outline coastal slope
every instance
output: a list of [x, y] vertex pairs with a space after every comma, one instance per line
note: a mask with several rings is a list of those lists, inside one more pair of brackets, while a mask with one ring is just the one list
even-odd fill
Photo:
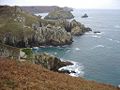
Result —
[[0, 72], [0, 89], [3, 90], [120, 90], [120, 89], [117, 88], [110, 85], [103, 84], [97, 83], [94, 81], [88, 81], [81, 78], [77, 78], [69, 76], [65, 74], [62, 74], [55, 72], [50, 71], [46, 69], [39, 65], [32, 64], [28, 62], [19, 62], [19, 61], [3, 59], [1, 57], [0, 62], [0, 67], [1, 65]]

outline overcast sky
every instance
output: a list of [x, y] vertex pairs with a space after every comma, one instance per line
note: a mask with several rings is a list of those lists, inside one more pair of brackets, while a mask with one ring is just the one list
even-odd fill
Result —
[[41, 6], [51, 6], [53, 5], [58, 6], [62, 6], [62, 7], [66, 6], [75, 8], [88, 9], [120, 9], [120, 0], [0, 0], [0, 5], [12, 5], [27, 6], [36, 6], [34, 5]]

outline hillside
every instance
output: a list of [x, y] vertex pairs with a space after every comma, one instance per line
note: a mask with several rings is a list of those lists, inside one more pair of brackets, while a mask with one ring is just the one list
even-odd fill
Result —
[[50, 71], [45, 69], [39, 65], [31, 64], [28, 62], [19, 62], [19, 61], [3, 59], [1, 57], [0, 62], [0, 90], [120, 90], [120, 89], [114, 87], [110, 85], [103, 84], [97, 83], [94, 81], [88, 81], [81, 78], [77, 78], [55, 72]]

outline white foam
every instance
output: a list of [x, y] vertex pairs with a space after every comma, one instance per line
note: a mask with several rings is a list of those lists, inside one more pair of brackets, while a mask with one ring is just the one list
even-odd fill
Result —
[[92, 37], [97, 38], [101, 38], [101, 36], [93, 35], [92, 36]]
[[33, 47], [33, 49], [38, 50], [40, 48], [38, 47]]
[[45, 46], [40, 46], [41, 48], [45, 48]]
[[120, 28], [120, 25], [115, 25], [114, 27], [116, 28]]
[[108, 40], [113, 41], [113, 39], [109, 38], [108, 39]]
[[102, 45], [99, 45], [95, 46], [92, 48], [90, 49], [100, 48], [104, 48], [106, 46]]
[[57, 52], [54, 52], [54, 55], [57, 55]]
[[67, 53], [71, 51], [72, 50], [68, 50], [64, 53]]
[[79, 64], [81, 63], [71, 61], [69, 61], [73, 63], [73, 65], [66, 66], [59, 69], [60, 70], [65, 69], [63, 70], [75, 71], [75, 73], [70, 73], [69, 75], [71, 76], [78, 77], [82, 76], [80, 77], [84, 76], [84, 74], [83, 69], [84, 69], [83, 65]]
[[95, 33], [91, 32], [87, 32], [84, 34], [89, 35], [93, 35]]
[[76, 52], [77, 51], [81, 50], [79, 48], [75, 48]]
[[113, 40], [117, 43], [120, 43], [120, 41], [118, 40]]
[[107, 38], [108, 40], [118, 43], [120, 43], [120, 41], [119, 40], [115, 40], [111, 38]]
[[95, 46], [98, 47], [106, 47], [102, 45], [97, 45], [99, 46]]
[[120, 85], [118, 85], [118, 88], [120, 88]]

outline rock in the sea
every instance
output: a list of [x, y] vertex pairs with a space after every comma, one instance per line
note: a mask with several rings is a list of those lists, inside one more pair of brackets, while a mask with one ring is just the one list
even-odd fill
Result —
[[73, 14], [69, 11], [65, 10], [62, 8], [56, 8], [55, 10], [51, 12], [46, 16], [45, 15], [45, 19], [50, 19], [54, 20], [59, 19], [70, 19], [74, 18]]
[[89, 16], [85, 13], [81, 18], [87, 18]]
[[77, 73], [74, 71], [63, 69], [62, 69], [57, 72], [61, 73], [65, 73], [68, 74], [73, 73]]
[[94, 31], [94, 33], [102, 33], [99, 31]]
[[70, 62], [68, 62], [62, 61], [58, 58], [54, 56], [47, 53], [42, 53], [40, 54], [35, 56], [35, 64], [40, 64], [44, 67], [50, 70], [57, 71], [58, 71], [59, 68], [65, 66], [70, 65], [74, 65]]

